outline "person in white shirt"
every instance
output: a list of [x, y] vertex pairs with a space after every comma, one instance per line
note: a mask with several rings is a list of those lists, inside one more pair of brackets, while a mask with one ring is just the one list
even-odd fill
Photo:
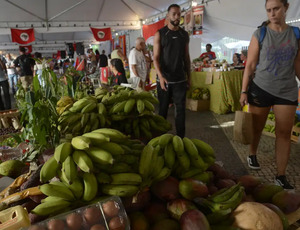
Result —
[[145, 45], [145, 39], [142, 37], [138, 37], [136, 40], [136, 46], [130, 51], [129, 58], [130, 78], [128, 82], [131, 83], [133, 88], [142, 87], [140, 88], [144, 89], [147, 75], [147, 67], [146, 60], [144, 55]]
[[18, 75], [17, 75], [13, 62], [14, 61], [11, 56], [10, 53], [7, 53], [6, 56], [6, 65], [7, 73], [9, 81], [10, 86], [12, 89], [12, 93], [15, 94], [17, 90]]

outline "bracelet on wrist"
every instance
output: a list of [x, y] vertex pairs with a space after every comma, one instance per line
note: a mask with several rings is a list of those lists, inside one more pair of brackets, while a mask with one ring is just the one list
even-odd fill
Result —
[[247, 94], [247, 91], [241, 91], [241, 94]]

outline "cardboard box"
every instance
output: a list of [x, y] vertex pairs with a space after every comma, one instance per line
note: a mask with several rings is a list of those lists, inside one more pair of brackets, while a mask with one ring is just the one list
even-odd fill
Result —
[[186, 108], [192, 111], [208, 111], [210, 107], [210, 100], [195, 100], [187, 98], [186, 101]]

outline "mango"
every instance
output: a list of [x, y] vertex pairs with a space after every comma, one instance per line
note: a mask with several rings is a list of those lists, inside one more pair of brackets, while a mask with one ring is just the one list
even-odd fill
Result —
[[292, 213], [293, 212], [300, 208], [300, 194], [294, 191], [288, 191], [284, 190], [280, 192], [273, 196], [272, 201], [272, 203], [278, 207], [286, 214]]
[[10, 177], [15, 178], [21, 175], [22, 170], [25, 165], [22, 161], [16, 160], [9, 160], [2, 162], [0, 165], [0, 175], [6, 176]]
[[194, 179], [184, 179], [186, 180], [181, 180], [179, 183], [179, 191], [181, 195], [185, 198], [189, 200], [192, 200], [197, 197], [207, 197], [209, 193], [207, 186], [202, 182]]
[[266, 184], [261, 184], [256, 187], [253, 192], [253, 195], [256, 201], [262, 203], [269, 203], [272, 201], [272, 197], [279, 192], [280, 192], [284, 189], [282, 187], [274, 184], [268, 183], [264, 183]]

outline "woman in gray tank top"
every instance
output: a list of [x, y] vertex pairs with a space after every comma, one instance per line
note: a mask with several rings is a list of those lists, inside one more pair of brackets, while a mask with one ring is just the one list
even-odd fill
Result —
[[[257, 160], [256, 155], [262, 131], [265, 125], [268, 114], [272, 106], [276, 119], [275, 129], [276, 139], [275, 148], [277, 171], [275, 178], [275, 183], [286, 189], [293, 189], [293, 185], [290, 185], [285, 175], [290, 153], [290, 138], [297, 105], [298, 90], [295, 76], [300, 77], [300, 62], [299, 41], [296, 37], [292, 27], [286, 24], [285, 19], [289, 5], [287, 0], [266, 0], [265, 5], [268, 21], [263, 29], [261, 28], [257, 29], [253, 35], [249, 46], [247, 64], [244, 72], [242, 90], [240, 100], [241, 105], [243, 106], [249, 103], [249, 110], [253, 115], [253, 129], [254, 139], [250, 146], [250, 152], [247, 158], [248, 166], [253, 169], [261, 169]], [[264, 28], [265, 35], [260, 36]], [[255, 71], [255, 78], [251, 80], [254, 73]]]

